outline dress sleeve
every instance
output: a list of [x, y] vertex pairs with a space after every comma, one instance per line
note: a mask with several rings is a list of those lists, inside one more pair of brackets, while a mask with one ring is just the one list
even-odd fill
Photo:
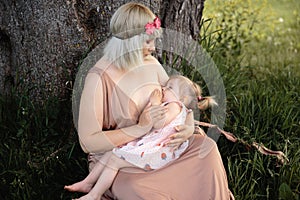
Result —
[[[117, 146], [124, 144], [137, 138], [143, 135], [150, 130], [136, 125], [135, 125], [121, 129], [111, 130], [107, 131], [103, 131], [103, 94], [101, 78], [98, 74], [93, 73], [89, 73], [86, 78], [84, 87], [81, 98], [80, 104], [78, 124], [78, 132], [80, 144], [84, 152], [89, 153], [100, 153], [108, 151], [112, 149]], [[126, 133], [131, 133], [130, 135]]]

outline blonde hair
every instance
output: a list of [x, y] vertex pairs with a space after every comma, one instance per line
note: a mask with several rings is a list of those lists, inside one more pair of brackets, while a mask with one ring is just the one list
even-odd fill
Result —
[[104, 56], [115, 65], [118, 69], [126, 69], [143, 64], [143, 44], [148, 40], [155, 39], [161, 35], [161, 29], [155, 29], [154, 33], [150, 35], [145, 33], [145, 26], [148, 22], [152, 22], [156, 17], [151, 10], [147, 7], [139, 3], [132, 3], [134, 2], [125, 4], [118, 8], [116, 12], [112, 16], [110, 24], [110, 31], [113, 37], [109, 41], [106, 46], [104, 50]]
[[177, 94], [180, 99], [185, 105], [188, 108], [193, 109], [197, 107], [197, 108], [201, 110], [205, 110], [210, 107], [214, 106], [218, 105], [217, 104], [213, 97], [211, 96], [202, 97], [202, 90], [200, 86], [186, 77], [181, 75], [174, 75], [170, 77], [168, 81], [172, 80], [177, 79], [176, 83], [179, 89], [179, 94]]

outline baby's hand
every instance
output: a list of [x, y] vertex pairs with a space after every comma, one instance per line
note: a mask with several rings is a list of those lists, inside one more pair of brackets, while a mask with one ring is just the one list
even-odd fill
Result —
[[153, 105], [160, 105], [162, 102], [161, 103], [162, 99], [162, 94], [161, 90], [157, 89], [156, 89], [151, 93], [150, 98], [150, 103]]

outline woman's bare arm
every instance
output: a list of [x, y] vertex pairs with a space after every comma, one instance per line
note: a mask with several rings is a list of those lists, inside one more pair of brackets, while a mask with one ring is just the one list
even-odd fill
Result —
[[95, 152], [104, 152], [110, 150], [115, 147], [124, 144], [137, 138], [147, 133], [153, 127], [153, 123], [163, 118], [165, 114], [161, 115], [159, 114], [166, 112], [166, 109], [162, 108], [159, 106], [147, 106], [144, 110], [140, 116], [138, 124], [132, 126], [114, 130], [104, 131], [102, 130], [104, 117], [103, 116], [103, 96], [101, 78], [96, 74], [92, 73], [87, 75], [84, 89], [82, 93], [80, 105], [78, 127], [78, 132], [80, 143], [82, 148], [86, 153]]

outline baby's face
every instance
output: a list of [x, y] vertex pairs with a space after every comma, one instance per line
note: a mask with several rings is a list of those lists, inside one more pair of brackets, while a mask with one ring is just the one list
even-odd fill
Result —
[[178, 101], [180, 99], [178, 95], [179, 93], [178, 81], [175, 80], [177, 79], [170, 79], [162, 89], [163, 96], [162, 100], [163, 102], [170, 101]]

